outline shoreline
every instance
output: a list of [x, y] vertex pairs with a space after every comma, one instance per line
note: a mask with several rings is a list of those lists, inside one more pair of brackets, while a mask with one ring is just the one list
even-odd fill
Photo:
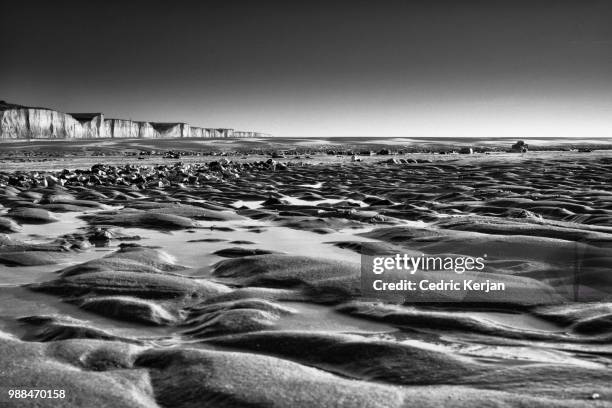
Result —
[[[416, 167], [438, 163], [453, 163], [451, 164], [518, 162], [532, 160], [556, 158], [560, 160], [582, 160], [586, 158], [591, 158], [595, 159], [612, 157], [612, 150], [597, 150], [587, 153], [571, 151], [535, 151], [527, 153], [514, 153], [498, 152], [486, 154], [477, 153], [469, 155], [451, 154], [417, 153], [364, 156], [357, 156], [360, 161], [354, 162], [351, 155], [306, 154], [288, 155], [281, 157], [271, 154], [247, 154], [235, 152], [219, 152], [207, 154], [163, 158], [164, 152], [156, 156], [122, 155], [115, 154], [93, 155], [87, 153], [72, 156], [68, 154], [58, 158], [52, 154], [37, 158], [26, 155], [17, 156], [16, 154], [4, 151], [0, 144], [0, 162], [5, 170], [20, 171], [26, 164], [31, 170], [56, 172], [64, 169], [73, 170], [83, 170], [100, 163], [116, 166], [134, 165], [145, 166], [172, 165], [178, 163], [189, 164], [208, 163], [224, 160], [229, 160], [233, 162], [250, 163], [272, 160], [288, 165], [348, 165], [357, 166], [375, 164], [399, 164]], [[394, 159], [407, 161], [407, 163], [393, 163]]]

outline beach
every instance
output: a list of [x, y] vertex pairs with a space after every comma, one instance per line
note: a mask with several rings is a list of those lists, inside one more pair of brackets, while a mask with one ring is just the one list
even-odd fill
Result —
[[[43, 140], [2, 144], [0, 179], [0, 385], [5, 388], [64, 389], [71, 404], [87, 401], [88, 406], [188, 407], [197, 406], [385, 407], [472, 406], [588, 407], [611, 406], [612, 362], [612, 191], [612, 151], [565, 149], [512, 153], [504, 150], [505, 140], [480, 152], [457, 154], [461, 147], [420, 144], [418, 152], [409, 151], [406, 140], [351, 141], [272, 141], [250, 139], [219, 141], [96, 141], [70, 144]], [[364, 290], [367, 259], [386, 256], [440, 259], [440, 264], [399, 277], [427, 283], [381, 295]], [[371, 277], [395, 282], [396, 276], [378, 272]], [[458, 270], [456, 266], [479, 265], [478, 269]]]

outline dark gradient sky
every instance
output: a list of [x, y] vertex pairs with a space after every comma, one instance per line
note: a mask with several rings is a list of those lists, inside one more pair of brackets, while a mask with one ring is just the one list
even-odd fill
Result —
[[401, 1], [239, 1], [235, 0], [187, 2], [107, 1], [3, 1], [0, 16], [0, 99], [23, 104], [52, 107], [64, 111], [101, 111], [112, 117], [162, 121], [183, 121], [202, 126], [258, 130], [286, 136], [505, 136], [520, 137], [551, 136], [612, 136], [612, 1], [495, 0]]

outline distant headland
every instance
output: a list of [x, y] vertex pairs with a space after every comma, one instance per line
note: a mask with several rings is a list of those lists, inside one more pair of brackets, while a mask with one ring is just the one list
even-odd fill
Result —
[[112, 138], [143, 138], [147, 139], [160, 138], [224, 138], [267, 137], [271, 135], [252, 131], [242, 131], [231, 128], [210, 128], [196, 127], [183, 122], [170, 123], [139, 121], [123, 119], [106, 118], [103, 113], [65, 113], [47, 108], [23, 106], [0, 101], [0, 140], [22, 139], [89, 139]]

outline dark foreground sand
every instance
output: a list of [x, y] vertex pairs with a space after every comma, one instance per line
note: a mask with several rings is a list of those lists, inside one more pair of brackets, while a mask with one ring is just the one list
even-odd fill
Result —
[[[0, 406], [177, 407], [389, 407], [492, 406], [517, 407], [612, 406], [612, 153], [562, 153], [487, 156], [483, 155], [422, 158], [414, 156], [375, 157], [363, 162], [327, 159], [214, 158], [180, 160], [122, 158], [120, 167], [107, 165], [115, 160], [89, 156], [87, 166], [67, 166], [65, 160], [26, 163], [10, 159], [0, 174], [0, 350]], [[381, 302], [363, 298], [360, 285], [360, 254], [399, 253], [487, 256], [487, 270], [476, 279], [495, 278], [511, 290], [501, 294], [473, 293], [456, 303], [434, 298], [428, 304], [414, 300]], [[65, 389], [65, 400], [7, 400], [8, 388]], [[453, 272], [432, 271], [440, 279], [453, 279]]]

